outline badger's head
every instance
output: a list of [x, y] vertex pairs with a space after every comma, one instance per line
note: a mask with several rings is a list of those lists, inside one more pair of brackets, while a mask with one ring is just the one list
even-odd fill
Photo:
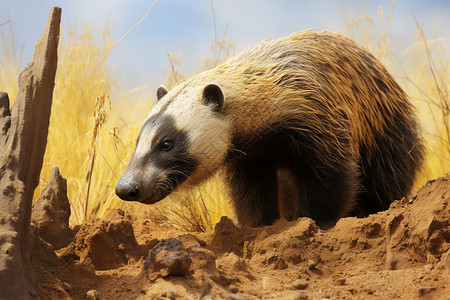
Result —
[[169, 92], [162, 86], [158, 87], [157, 94], [158, 102], [153, 108], [141, 129], [133, 155], [124, 173], [115, 187], [115, 192], [122, 200], [137, 201], [150, 204], [160, 201], [181, 185], [186, 186], [193, 186], [212, 175], [221, 165], [230, 146], [230, 131], [227, 119], [223, 113], [223, 109], [225, 97], [221, 88], [215, 84], [207, 84], [200, 86], [191, 86], [181, 85]]

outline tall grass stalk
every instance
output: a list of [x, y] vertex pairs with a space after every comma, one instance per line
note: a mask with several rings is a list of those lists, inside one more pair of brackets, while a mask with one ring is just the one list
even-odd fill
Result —
[[[426, 38], [423, 27], [419, 23], [415, 16], [415, 21], [418, 31], [419, 36], [424, 48], [428, 62], [427, 67], [432, 79], [432, 85], [430, 89], [434, 90], [436, 93], [436, 97], [431, 97], [424, 92], [418, 85], [414, 85], [424, 94], [431, 104], [438, 108], [437, 113], [440, 113], [442, 117], [442, 125], [433, 118], [435, 121], [435, 125], [438, 130], [444, 131], [443, 134], [437, 135], [442, 138], [444, 148], [450, 156], [450, 109], [449, 80], [449, 71], [444, 69], [450, 65], [447, 57], [443, 57], [446, 52], [445, 51], [438, 51], [433, 55], [429, 40]], [[439, 63], [440, 64], [436, 64], [436, 58]]]
[[[87, 220], [90, 191], [94, 169], [97, 152], [99, 135], [101, 129], [106, 122], [107, 118], [107, 113], [111, 108], [111, 104], [108, 96], [104, 94], [96, 97], [95, 109], [93, 114], [95, 122], [94, 127], [92, 134], [91, 145], [91, 150], [90, 161], [87, 176], [86, 174], [87, 187], [87, 191], [85, 201], [84, 220]], [[111, 170], [113, 173], [115, 171]]]

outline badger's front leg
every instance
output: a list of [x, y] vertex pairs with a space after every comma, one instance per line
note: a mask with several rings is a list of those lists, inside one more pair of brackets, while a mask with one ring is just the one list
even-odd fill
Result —
[[239, 223], [246, 226], [259, 226], [272, 224], [279, 217], [279, 213], [277, 199], [277, 175], [275, 166], [269, 162], [262, 159], [244, 159], [236, 162], [227, 168], [226, 172], [228, 179], [230, 194]]

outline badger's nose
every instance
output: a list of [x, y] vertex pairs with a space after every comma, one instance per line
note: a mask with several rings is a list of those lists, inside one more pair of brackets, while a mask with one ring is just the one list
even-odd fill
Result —
[[117, 196], [123, 200], [130, 201], [134, 201], [138, 199], [140, 194], [140, 191], [137, 183], [133, 180], [128, 179], [126, 180], [122, 180], [122, 177], [117, 183], [115, 187], [115, 192]]

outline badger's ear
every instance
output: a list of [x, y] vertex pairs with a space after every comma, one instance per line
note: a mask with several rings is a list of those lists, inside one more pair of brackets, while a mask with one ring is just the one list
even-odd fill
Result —
[[203, 101], [205, 105], [209, 105], [212, 104], [213, 106], [215, 111], [219, 111], [222, 109], [224, 102], [225, 98], [224, 94], [222, 90], [218, 85], [214, 83], [209, 83], [211, 84], [206, 85], [203, 91]]
[[164, 85], [160, 85], [157, 89], [157, 93], [156, 91], [157, 97], [157, 101], [158, 101], [164, 96], [168, 93], [168, 92], [165, 86]]

